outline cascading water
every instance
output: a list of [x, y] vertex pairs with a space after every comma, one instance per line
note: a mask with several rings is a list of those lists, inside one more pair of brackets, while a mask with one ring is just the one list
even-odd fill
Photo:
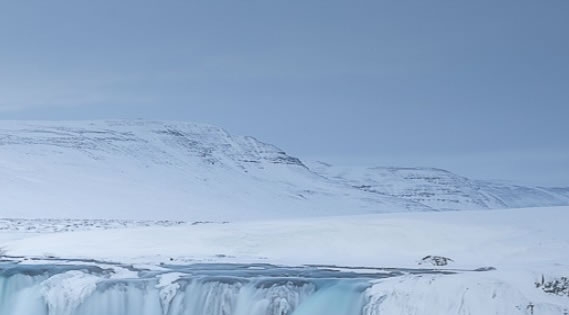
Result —
[[115, 266], [111, 268], [92, 265], [70, 264], [50, 264], [24, 265], [17, 263], [0, 263], [0, 314], [5, 315], [319, 315], [361, 315], [365, 300], [364, 290], [369, 287], [371, 278], [365, 275], [315, 268], [285, 268], [266, 265], [210, 265], [174, 266], [153, 271], [128, 269]]
[[[259, 264], [217, 264], [165, 265], [143, 268], [97, 261], [64, 260], [34, 261], [14, 257], [0, 261], [0, 315], [335, 315], [424, 314], [523, 315], [530, 302], [538, 315], [560, 315], [569, 305], [563, 296], [555, 302], [548, 297], [530, 300], [517, 288], [493, 277], [491, 269], [462, 270], [402, 269], [357, 269], [320, 266], [306, 267], [287, 267]], [[529, 288], [537, 290], [531, 282]]]

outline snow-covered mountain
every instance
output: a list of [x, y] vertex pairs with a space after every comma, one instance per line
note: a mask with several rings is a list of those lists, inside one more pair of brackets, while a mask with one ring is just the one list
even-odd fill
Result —
[[442, 170], [384, 168], [343, 170], [321, 163], [306, 164], [276, 147], [259, 141], [252, 137], [232, 136], [219, 127], [193, 123], [114, 120], [110, 121], [39, 122], [25, 121], [0, 121], [0, 217], [38, 217], [172, 219], [220, 221], [253, 218], [267, 218], [454, 209], [474, 209], [558, 205], [569, 205], [569, 190], [525, 187], [470, 180]]
[[540, 206], [556, 206], [569, 205], [569, 188], [551, 188], [523, 186], [498, 182], [473, 180], [442, 169], [432, 168], [406, 168], [384, 167], [362, 168], [339, 168], [323, 162], [314, 162], [309, 164], [313, 170], [325, 176], [356, 188], [383, 196], [392, 196], [423, 204], [434, 209], [443, 210], [460, 210], [533, 207]]
[[0, 128], [0, 217], [73, 217], [208, 220], [230, 220], [252, 218], [283, 217], [427, 210], [426, 206], [410, 201], [366, 192], [326, 178], [312, 172], [297, 158], [289, 156], [277, 147], [263, 143], [251, 137], [232, 136], [220, 128], [203, 124], [175, 122], [125, 121], [20, 122], [2, 121]]

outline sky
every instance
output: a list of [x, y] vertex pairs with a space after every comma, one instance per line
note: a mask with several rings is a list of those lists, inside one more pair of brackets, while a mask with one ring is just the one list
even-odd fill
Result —
[[251, 135], [278, 146], [293, 155], [347, 165], [430, 166], [444, 168], [475, 178], [509, 180], [521, 183], [569, 187], [569, 0], [485, 0], [469, 1], [415, 0], [338, 1], [220, 0], [196, 1], [99, 0], [47, 1], [9, 0], [0, 2], [0, 119], [47, 119], [52, 120], [111, 119], [185, 120], [220, 125], [235, 134]]

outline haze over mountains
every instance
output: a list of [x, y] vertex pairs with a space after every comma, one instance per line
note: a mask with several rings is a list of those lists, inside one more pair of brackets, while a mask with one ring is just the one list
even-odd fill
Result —
[[78, 121], [62, 122], [40, 121], [0, 121], [0, 217], [68, 217], [209, 220], [224, 220], [415, 211], [483, 209], [563, 205], [569, 205], [569, 188], [553, 188], [531, 187], [468, 179], [444, 170], [421, 168], [376, 168], [344, 169], [320, 162], [304, 162], [287, 154], [277, 147], [249, 137], [233, 136], [220, 128], [208, 125], [181, 122], [117, 121]]

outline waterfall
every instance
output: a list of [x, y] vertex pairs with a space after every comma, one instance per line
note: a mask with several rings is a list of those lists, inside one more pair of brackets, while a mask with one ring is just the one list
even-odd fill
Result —
[[162, 266], [146, 269], [114, 264], [68, 261], [64, 264], [8, 262], [0, 262], [0, 315], [364, 315], [397, 314], [421, 315], [425, 314], [524, 315], [530, 302], [538, 315], [561, 315], [569, 308], [569, 300], [563, 296], [550, 297], [536, 287], [529, 277], [525, 289], [518, 281], [510, 282], [501, 274], [491, 271], [472, 271], [452, 272], [441, 270], [416, 269], [378, 270], [368, 273], [356, 272], [324, 267], [280, 267], [269, 265], [210, 264], [179, 266]]
[[298, 275], [276, 274], [272, 274], [266, 270], [239, 272], [224, 271], [201, 272], [137, 272], [136, 276], [118, 277], [107, 269], [81, 266], [71, 267], [51, 266], [10, 266], [0, 270], [0, 314], [5, 315], [313, 315], [317, 314], [336, 315], [360, 315], [363, 305], [365, 287], [369, 285], [369, 280], [344, 278], [316, 277], [298, 277]]

